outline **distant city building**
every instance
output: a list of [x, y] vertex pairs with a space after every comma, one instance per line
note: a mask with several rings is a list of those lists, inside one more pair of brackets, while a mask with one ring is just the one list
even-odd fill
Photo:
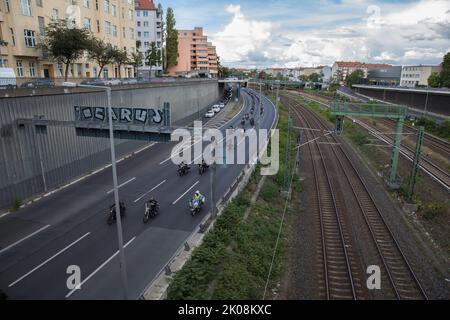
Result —
[[162, 64], [150, 67], [146, 62], [148, 54], [147, 52], [151, 46], [151, 43], [154, 42], [157, 48], [161, 50], [163, 45], [162, 42], [162, 16], [158, 9], [153, 2], [153, 0], [135, 0], [136, 28], [136, 40], [141, 43], [139, 50], [145, 57], [143, 67], [139, 69], [140, 73], [146, 72], [149, 76], [150, 70], [152, 75], [162, 72]]
[[367, 79], [367, 83], [373, 85], [385, 85], [396, 86], [400, 84], [401, 75], [402, 71], [402, 66], [391, 66], [393, 67], [382, 68], [368, 69]]
[[442, 66], [434, 66], [416, 65], [411, 66], [403, 66], [402, 70], [401, 75], [400, 85], [405, 87], [428, 86], [428, 79], [432, 73], [440, 73], [442, 69]]
[[322, 78], [324, 83], [330, 83], [332, 75], [332, 68], [328, 66], [324, 66], [323, 68], [322, 66], [322, 73], [323, 77]]
[[359, 69], [363, 71], [364, 75], [364, 78], [367, 78], [369, 68], [370, 69], [379, 69], [388, 68], [392, 65], [382, 64], [375, 64], [356, 62], [352, 62], [338, 61], [333, 64], [332, 71], [332, 77], [336, 79], [340, 76], [340, 82], [344, 82], [348, 75], [349, 75], [353, 72]]
[[184, 75], [217, 76], [218, 72], [218, 58], [216, 52], [216, 48], [208, 41], [207, 36], [203, 35], [203, 28], [197, 27], [192, 30], [178, 30], [178, 65], [169, 68], [169, 74], [176, 75]]
[[308, 77], [313, 74], [317, 74], [321, 75], [323, 67], [321, 66], [317, 67], [304, 67], [298, 68], [299, 77], [302, 76], [308, 76]]
[[[55, 61], [45, 52], [39, 48], [40, 37], [44, 36], [46, 27], [51, 22], [66, 20], [73, 25], [91, 31], [93, 35], [117, 48], [125, 49], [129, 53], [135, 52], [136, 41], [135, 36], [135, 9], [133, 0], [121, 1], [98, 1], [90, 0], [76, 1], [48, 0], [42, 1], [20, 0], [0, 1], [0, 38], [9, 44], [0, 48], [4, 66], [14, 68], [17, 78], [32, 77], [59, 78], [64, 77], [64, 65]], [[96, 77], [100, 69], [96, 63], [83, 57], [71, 65], [69, 69], [69, 78]], [[122, 66], [120, 71], [114, 63], [104, 67], [100, 76], [104, 78], [115, 77], [133, 77], [133, 67], [129, 65]], [[70, 10], [75, 9], [71, 6], [76, 4], [80, 14], [79, 19], [70, 20]]]

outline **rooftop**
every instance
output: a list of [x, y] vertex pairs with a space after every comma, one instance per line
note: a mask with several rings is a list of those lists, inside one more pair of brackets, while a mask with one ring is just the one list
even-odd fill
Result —
[[156, 6], [154, 5], [153, 0], [135, 0], [135, 10], [156, 10]]

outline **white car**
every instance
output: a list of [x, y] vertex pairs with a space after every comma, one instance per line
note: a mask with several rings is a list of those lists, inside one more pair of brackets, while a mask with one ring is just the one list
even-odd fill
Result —
[[221, 109], [219, 106], [214, 106], [212, 109], [213, 112], [218, 113], [222, 110]]
[[207, 118], [213, 118], [215, 114], [216, 113], [212, 110], [209, 110], [205, 115], [204, 117]]
[[225, 106], [225, 104], [224, 103], [220, 103], [219, 106], [222, 110]]

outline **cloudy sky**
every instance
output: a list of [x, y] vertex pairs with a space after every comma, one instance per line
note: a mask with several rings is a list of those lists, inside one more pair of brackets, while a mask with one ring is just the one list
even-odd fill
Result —
[[174, 8], [178, 29], [188, 29], [198, 26], [204, 27], [205, 32], [217, 47], [223, 65], [239, 67], [294, 67], [301, 66], [330, 65], [337, 60], [343, 60], [398, 64], [439, 64], [444, 54], [450, 51], [450, 0], [386, 0], [380, 1], [358, 0], [266, 0], [262, 1], [252, 0], [239, 1], [235, 0], [169, 0], [161, 2], [164, 7], [170, 6]]

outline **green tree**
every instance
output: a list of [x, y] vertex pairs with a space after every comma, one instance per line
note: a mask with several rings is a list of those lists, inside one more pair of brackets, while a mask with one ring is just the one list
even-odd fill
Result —
[[144, 55], [139, 50], [141, 46], [141, 42], [140, 41], [136, 41], [136, 52], [132, 52], [131, 54], [129, 63], [132, 65], [133, 65], [134, 72], [134, 76], [137, 77], [138, 77], [138, 71], [139, 67], [143, 64], [144, 59]]
[[433, 73], [432, 73], [428, 79], [428, 85], [431, 87], [435, 88], [439, 88], [441, 85], [441, 79], [439, 74], [435, 72]]
[[166, 67], [167, 69], [174, 66], [178, 65], [178, 32], [176, 28], [176, 21], [174, 15], [173, 9], [169, 7], [167, 10], [166, 25], [167, 34], [166, 45]]
[[121, 71], [121, 67], [130, 63], [130, 59], [126, 50], [124, 49], [114, 49], [113, 54], [113, 60], [117, 65], [119, 78], [122, 78]]
[[88, 51], [88, 55], [89, 59], [94, 60], [98, 65], [100, 69], [99, 69], [97, 77], [101, 77], [100, 76], [105, 66], [114, 62], [115, 54], [116, 56], [116, 51], [110, 43], [105, 43], [103, 40], [93, 37], [90, 40]]
[[322, 77], [321, 75], [317, 73], [314, 73], [309, 76], [309, 81], [314, 82], [320, 82], [322, 81]]
[[298, 77], [300, 81], [304, 81], [305, 82], [309, 81], [309, 77], [306, 75], [301, 75]]
[[89, 31], [83, 28], [69, 27], [65, 21], [51, 22], [45, 29], [45, 35], [42, 39], [39, 47], [43, 50], [48, 52], [50, 56], [58, 62], [65, 65], [65, 73], [64, 78], [66, 82], [68, 77], [69, 66], [77, 60], [82, 57], [85, 51], [89, 49], [91, 44]]
[[442, 70], [440, 74], [441, 86], [445, 87], [450, 88], [450, 52], [448, 52], [444, 57], [442, 66]]
[[149, 49], [147, 51], [147, 57], [146, 62], [150, 67], [150, 76], [151, 74], [152, 68], [153, 66], [157, 66], [161, 64], [161, 50], [157, 48], [156, 44], [155, 42], [151, 42]]
[[359, 84], [361, 83], [363, 78], [364, 78], [364, 71], [360, 69], [356, 69], [358, 70], [354, 70], [350, 75], [348, 75], [345, 81], [347, 86], [350, 88], [355, 84]]

